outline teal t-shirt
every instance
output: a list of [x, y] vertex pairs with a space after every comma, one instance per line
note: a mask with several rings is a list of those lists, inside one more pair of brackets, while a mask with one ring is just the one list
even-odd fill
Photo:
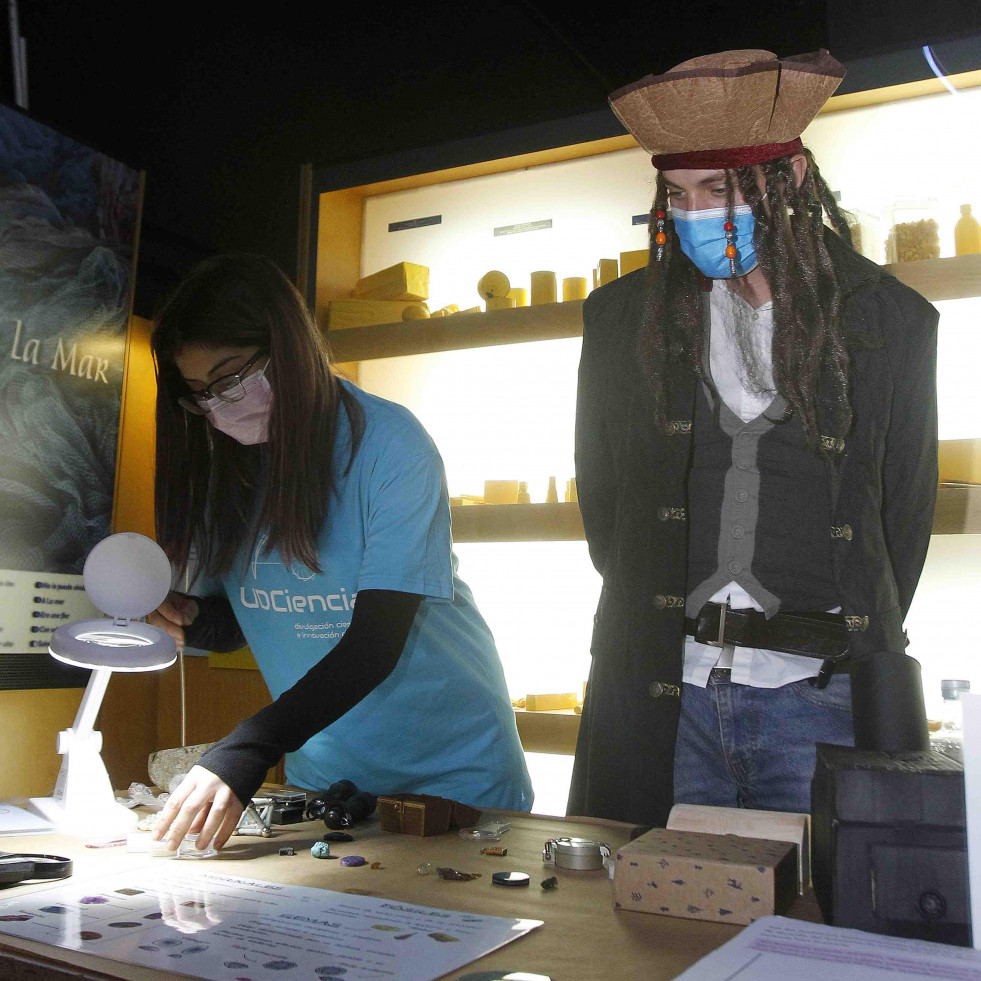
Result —
[[452, 547], [449, 503], [442, 461], [430, 437], [409, 410], [341, 382], [364, 409], [366, 430], [349, 472], [350, 429], [346, 413], [341, 412], [333, 462], [337, 490], [317, 543], [322, 574], [296, 563], [286, 567], [275, 550], [264, 554], [265, 538], [260, 535], [255, 548], [224, 581], [225, 590], [273, 698], [278, 697], [335, 647], [349, 625], [358, 592], [363, 589], [395, 590], [424, 596], [394, 673], [357, 705], [285, 758], [288, 782], [312, 790], [324, 789], [337, 779], [352, 779], [359, 788], [378, 794], [410, 792], [438, 795], [476, 806], [531, 810], [533, 795], [497, 650], [467, 586], [456, 576], [457, 563]]

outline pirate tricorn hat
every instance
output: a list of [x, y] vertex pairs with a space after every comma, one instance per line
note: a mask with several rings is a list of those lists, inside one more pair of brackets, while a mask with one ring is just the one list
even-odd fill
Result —
[[662, 75], [650, 75], [609, 95], [614, 113], [649, 154], [658, 169], [709, 169], [747, 166], [801, 151], [800, 135], [836, 89], [845, 73], [844, 67], [825, 50], [780, 59], [770, 51], [749, 49], [706, 55], [686, 61]]

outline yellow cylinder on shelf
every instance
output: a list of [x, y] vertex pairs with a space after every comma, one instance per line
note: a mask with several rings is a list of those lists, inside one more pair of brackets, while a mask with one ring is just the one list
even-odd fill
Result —
[[569, 277], [563, 279], [563, 301], [584, 300], [588, 294], [587, 281], [584, 277]]
[[525, 307], [529, 305], [528, 292], [527, 288], [522, 288], [512, 287], [508, 295], [510, 297], [514, 299], [516, 307]]
[[488, 504], [518, 504], [518, 490], [519, 482], [515, 480], [485, 480], [484, 489], [484, 501]]
[[515, 307], [515, 300], [509, 296], [492, 296], [486, 300], [486, 310], [489, 312], [495, 310], [510, 309]]
[[536, 271], [531, 273], [531, 306], [553, 303], [557, 301], [557, 283], [555, 271]]
[[576, 478], [572, 478], [566, 482], [565, 501], [567, 502], [578, 502], [577, 483]]
[[623, 276], [638, 269], [647, 267], [649, 259], [649, 249], [634, 250], [620, 253], [620, 275]]

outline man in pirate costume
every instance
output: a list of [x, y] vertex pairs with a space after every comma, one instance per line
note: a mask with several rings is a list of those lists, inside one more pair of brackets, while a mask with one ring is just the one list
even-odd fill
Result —
[[604, 580], [591, 645], [593, 660], [583, 713], [568, 812], [662, 825], [674, 801], [808, 812], [817, 741], [890, 749], [920, 748], [926, 736], [918, 663], [906, 655], [903, 623], [927, 552], [937, 485], [935, 362], [937, 314], [928, 302], [852, 250], [846, 224], [800, 135], [838, 85], [844, 68], [825, 51], [781, 59], [766, 51], [742, 50], [701, 57], [617, 91], [610, 99], [614, 111], [651, 157], [659, 174], [651, 218], [650, 265], [595, 291], [585, 303], [576, 431], [577, 485], [590, 556]]

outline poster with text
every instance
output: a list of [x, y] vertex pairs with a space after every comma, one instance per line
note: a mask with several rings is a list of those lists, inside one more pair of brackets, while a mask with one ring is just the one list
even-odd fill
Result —
[[87, 553], [110, 532], [121, 400], [140, 199], [140, 173], [12, 108], [0, 105], [0, 654], [46, 652], [50, 634], [60, 623], [95, 614], [83, 591], [81, 572]]

